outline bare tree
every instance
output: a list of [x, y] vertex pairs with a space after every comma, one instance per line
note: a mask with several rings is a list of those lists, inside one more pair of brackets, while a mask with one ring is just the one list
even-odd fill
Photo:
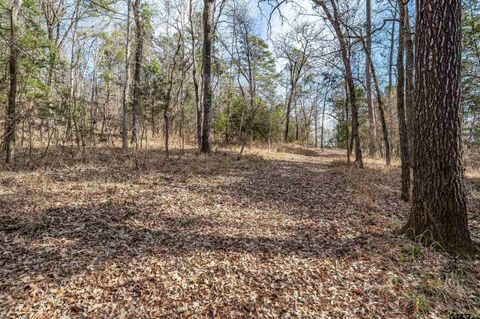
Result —
[[312, 66], [310, 59], [318, 48], [314, 47], [314, 43], [318, 36], [318, 31], [314, 30], [313, 26], [309, 24], [303, 23], [290, 32], [284, 35], [279, 40], [275, 41], [275, 45], [278, 57], [286, 60], [286, 70], [288, 73], [288, 88], [286, 100], [285, 131], [284, 129], [284, 141], [287, 142], [289, 137], [290, 116], [300, 80], [308, 73]]
[[363, 160], [360, 140], [359, 131], [358, 109], [356, 92], [355, 87], [349, 52], [349, 48], [344, 31], [342, 29], [342, 23], [339, 10], [338, 9], [337, 0], [312, 0], [322, 8], [328, 20], [332, 25], [338, 40], [344, 66], [345, 71], [345, 75], [349, 96], [349, 102], [351, 106], [352, 128], [352, 133], [355, 151], [355, 162], [358, 167], [363, 168]]
[[165, 143], [166, 158], [169, 158], [170, 153], [169, 148], [170, 124], [171, 119], [170, 118], [171, 107], [173, 98], [173, 90], [175, 82], [175, 72], [177, 67], [178, 61], [178, 56], [180, 53], [182, 46], [181, 42], [179, 40], [172, 58], [172, 63], [169, 68], [167, 80], [167, 85], [166, 100], [163, 114], [165, 123], [164, 141]]
[[325, 141], [324, 135], [325, 127], [325, 122], [326, 110], [327, 102], [329, 94], [333, 87], [334, 78], [333, 74], [329, 74], [328, 76], [327, 74], [327, 81], [323, 98], [322, 112], [321, 133], [321, 148], [323, 151], [324, 147]]

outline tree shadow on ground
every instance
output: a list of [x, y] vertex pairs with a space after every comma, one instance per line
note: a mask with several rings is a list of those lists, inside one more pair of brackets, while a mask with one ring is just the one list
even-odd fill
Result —
[[151, 213], [153, 226], [146, 228], [135, 219], [137, 212], [129, 209], [102, 205], [72, 209], [68, 207], [53, 209], [41, 212], [41, 218], [37, 220], [17, 218], [8, 220], [4, 217], [0, 225], [0, 232], [3, 232], [2, 241], [3, 258], [1, 264], [0, 280], [3, 289], [10, 289], [9, 284], [16, 283], [21, 284], [24, 277], [42, 276], [50, 282], [59, 283], [94, 268], [102, 268], [104, 264], [111, 262], [126, 264], [133, 258], [157, 257], [170, 258], [192, 254], [199, 251], [207, 253], [230, 253], [251, 254], [268, 258], [275, 256], [294, 256], [298, 258], [330, 259], [357, 258], [369, 251], [373, 245], [381, 246], [384, 241], [393, 235], [385, 232], [379, 233], [361, 234], [353, 238], [341, 236], [334, 224], [327, 227], [300, 227], [292, 231], [288, 237], [262, 236], [250, 237], [237, 234], [219, 234], [214, 230], [219, 226], [216, 221], [198, 217], [162, 217], [161, 213]]
[[[0, 290], [6, 295], [24, 285], [26, 277], [42, 276], [46, 282], [59, 286], [64, 285], [74, 277], [88, 273], [94, 269], [102, 269], [113, 263], [120, 265], [122, 271], [129, 267], [129, 261], [156, 258], [163, 260], [186, 260], [201, 253], [216, 261], [240, 255], [251, 255], [269, 261], [277, 257], [312, 261], [327, 260], [341, 261], [367, 259], [367, 263], [386, 258], [397, 258], [384, 248], [399, 242], [391, 227], [384, 224], [388, 220], [406, 219], [408, 212], [407, 205], [391, 206], [399, 202], [396, 193], [383, 185], [390, 197], [378, 206], [378, 214], [372, 214], [374, 207], [359, 203], [358, 196], [366, 197], [369, 192], [359, 193], [349, 176], [348, 165], [338, 167], [334, 160], [338, 155], [327, 154], [332, 160], [313, 162], [306, 157], [297, 157], [291, 160], [272, 160], [249, 154], [241, 161], [237, 161], [234, 152], [217, 152], [208, 157], [199, 157], [194, 150], [173, 153], [170, 161], [162, 160], [163, 156], [158, 150], [149, 150], [144, 153], [145, 162], [139, 171], [132, 166], [132, 155], [128, 153], [117, 155], [117, 151], [106, 148], [98, 151], [87, 165], [78, 158], [66, 155], [46, 169], [40, 167], [48, 177], [44, 188], [35, 181], [36, 188], [30, 189], [23, 178], [18, 180], [11, 176], [0, 179], [0, 185], [12, 192], [0, 196], [0, 244], [2, 256], [0, 260]], [[368, 169], [357, 173], [360, 182], [370, 179], [371, 183], [382, 183], [382, 178], [392, 179], [398, 172], [393, 169], [376, 174]], [[46, 207], [37, 202], [38, 197], [60, 204]], [[395, 211], [391, 216], [386, 213], [387, 208]]]
[[338, 152], [333, 153], [328, 150], [326, 151], [319, 148], [309, 147], [311, 148], [296, 146], [285, 145], [281, 145], [276, 148], [277, 152], [282, 152], [297, 155], [305, 156], [309, 157], [330, 158], [337, 158], [341, 156], [345, 156], [346, 158], [346, 154], [342, 154]]
[[[40, 196], [54, 199], [59, 187], [79, 189], [86, 183], [102, 185], [107, 182], [115, 182], [126, 187], [132, 184], [142, 189], [131, 202], [122, 203], [122, 196], [109, 189], [99, 189], [100, 204], [97, 199], [79, 198], [90, 203], [80, 205], [67, 193], [60, 199], [71, 204], [55, 208], [35, 209], [28, 214], [13, 214], [9, 209], [14, 202], [22, 202], [22, 206], [16, 208], [17, 212], [37, 205], [28, 192], [17, 192], [17, 198], [13, 199], [10, 194], [0, 196], [0, 201], [6, 205], [0, 211], [0, 227], [5, 255], [2, 265], [1, 281], [21, 278], [31, 272], [48, 276], [54, 273], [57, 278], [66, 278], [93, 265], [99, 266], [109, 260], [124, 261], [135, 257], [157, 255], [177, 255], [197, 251], [258, 254], [267, 256], [278, 255], [299, 256], [315, 258], [344, 258], [357, 256], [365, 239], [364, 225], [357, 223], [364, 217], [351, 198], [352, 191], [341, 174], [331, 164], [280, 160], [266, 160], [258, 156], [248, 155], [241, 161], [235, 160], [235, 153], [218, 152], [205, 159], [199, 158], [193, 150], [182, 153], [173, 152], [174, 161], [155, 161], [161, 154], [155, 149], [146, 154], [146, 168], [139, 171], [125, 165], [126, 158], [113, 156], [117, 151], [99, 149], [90, 166], [81, 168], [82, 160], [69, 155], [52, 164], [49, 171], [50, 183], [60, 185], [53, 191], [40, 191]], [[226, 211], [217, 217], [199, 213], [195, 207], [187, 207], [190, 201], [208, 210], [220, 207]], [[159, 196], [167, 192], [186, 192], [184, 197], [168, 206]], [[21, 182], [9, 181], [7, 185], [22, 188]], [[281, 235], [266, 234], [273, 229]], [[373, 238], [383, 234], [368, 234]], [[59, 247], [52, 247], [52, 243], [57, 243]], [[355, 230], [349, 234], [346, 229]]]

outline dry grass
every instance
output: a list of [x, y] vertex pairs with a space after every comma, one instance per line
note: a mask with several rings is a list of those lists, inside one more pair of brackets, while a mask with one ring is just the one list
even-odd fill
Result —
[[[386, 168], [379, 162], [368, 162], [366, 170], [358, 170], [345, 164], [343, 152], [331, 150], [322, 151], [282, 145], [270, 150], [248, 149], [243, 161], [237, 161], [234, 150], [218, 150], [210, 156], [199, 156], [191, 149], [174, 152], [168, 162], [159, 149], [151, 148], [139, 153], [141, 169], [136, 171], [132, 154], [106, 147], [88, 151], [85, 159], [73, 149], [53, 150], [41, 161], [23, 161], [16, 172], [0, 172], [0, 318], [7, 318], [267, 318], [443, 318], [453, 311], [480, 315], [480, 266], [478, 261], [460, 261], [440, 252], [424, 248], [395, 234], [395, 230], [406, 220], [409, 206], [399, 200], [399, 171], [397, 167]], [[480, 189], [478, 176], [469, 176], [471, 227], [476, 239], [480, 240], [479, 209]]]

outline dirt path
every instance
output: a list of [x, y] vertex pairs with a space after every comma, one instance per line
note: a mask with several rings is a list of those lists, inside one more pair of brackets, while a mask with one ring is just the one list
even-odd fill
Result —
[[[375, 318], [442, 317], [453, 311], [474, 314], [480, 312], [480, 263], [459, 261], [406, 240], [394, 233], [406, 218], [409, 206], [398, 200], [398, 168], [387, 169], [375, 163], [369, 163], [367, 170], [359, 171], [344, 164], [343, 152], [288, 147], [276, 152], [253, 152], [239, 163], [231, 153], [218, 152], [208, 158], [200, 158], [191, 152], [175, 155], [172, 161], [164, 164], [157, 149], [142, 155], [145, 169], [138, 171], [128, 167], [131, 160], [111, 149], [103, 149], [91, 155], [90, 164], [84, 164], [69, 155], [51, 161], [49, 168], [0, 173], [0, 318], [176, 318]], [[478, 213], [479, 191], [477, 181], [471, 181], [471, 210]], [[478, 214], [472, 213], [472, 228], [477, 240], [480, 231]]]

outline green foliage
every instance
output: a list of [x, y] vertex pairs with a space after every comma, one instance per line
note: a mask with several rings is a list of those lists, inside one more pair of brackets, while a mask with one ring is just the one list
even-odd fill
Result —
[[430, 302], [429, 302], [427, 297], [423, 294], [418, 294], [413, 296], [413, 303], [414, 311], [416, 312], [425, 314], [430, 312], [431, 308]]
[[443, 287], [443, 283], [441, 279], [439, 278], [434, 278], [436, 279], [431, 279], [424, 281], [426, 282], [421, 283], [420, 287], [419, 287], [422, 294], [426, 296], [439, 296]]
[[221, 92], [216, 93], [217, 114], [213, 122], [213, 127], [216, 132], [223, 133], [229, 140], [236, 136], [237, 140], [241, 136], [252, 135], [255, 139], [267, 141], [269, 137], [281, 135], [281, 119], [283, 115], [283, 106], [275, 104], [276, 92], [276, 81], [278, 77], [275, 60], [266, 42], [262, 38], [250, 35], [239, 40], [240, 49], [237, 56], [230, 61], [220, 59], [216, 59], [214, 70], [217, 76], [227, 75], [231, 72], [230, 68], [235, 67], [234, 73], [242, 74], [242, 80], [239, 80], [241, 88], [235, 87], [231, 78]]
[[401, 253], [399, 257], [399, 261], [403, 263], [404, 262], [413, 261], [420, 257], [422, 252], [422, 245], [418, 243], [412, 243], [412, 244], [404, 248]]

